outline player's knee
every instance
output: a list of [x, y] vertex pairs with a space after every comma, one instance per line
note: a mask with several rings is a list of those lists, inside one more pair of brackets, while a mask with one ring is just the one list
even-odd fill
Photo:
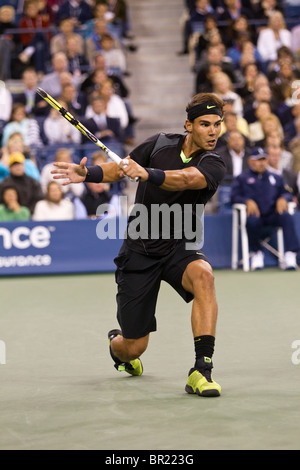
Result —
[[205, 263], [200, 265], [197, 270], [194, 271], [192, 279], [193, 290], [195, 294], [198, 290], [202, 290], [204, 289], [207, 291], [214, 289], [214, 282], [215, 280], [213, 272], [209, 264]]
[[128, 356], [129, 356], [133, 359], [140, 357], [145, 351], [147, 349], [148, 343], [148, 336], [145, 337], [137, 339], [127, 339], [125, 340], [127, 352]]

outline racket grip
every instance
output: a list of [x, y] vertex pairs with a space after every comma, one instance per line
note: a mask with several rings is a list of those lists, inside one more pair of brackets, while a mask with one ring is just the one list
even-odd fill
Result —
[[120, 165], [120, 163], [122, 160], [119, 156], [112, 151], [110, 150], [108, 150], [107, 153], [108, 157], [112, 159], [110, 160], [113, 160], [116, 164]]
[[[116, 154], [110, 150], [108, 150], [107, 154], [116, 164], [120, 165], [120, 162], [124, 159], [122, 159]], [[133, 179], [129, 177], [128, 178], [132, 181], [138, 182], [139, 180], [139, 178], [137, 177]]]

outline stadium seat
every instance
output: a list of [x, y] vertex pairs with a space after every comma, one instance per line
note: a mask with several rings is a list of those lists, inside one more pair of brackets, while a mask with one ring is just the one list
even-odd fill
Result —
[[[234, 204], [232, 207], [233, 210], [232, 215], [232, 253], [231, 266], [233, 270], [237, 270], [241, 262], [243, 271], [248, 272], [250, 269], [250, 261], [251, 253], [249, 253], [249, 249], [248, 236], [246, 226], [247, 216], [245, 204]], [[281, 227], [276, 227], [267, 237], [260, 241], [263, 248], [269, 251], [278, 258], [279, 266], [283, 266], [284, 254], [284, 244], [283, 231]], [[276, 231], [277, 239], [277, 249], [272, 246], [270, 242], [274, 234], [274, 230]], [[289, 203], [289, 213], [293, 214], [295, 210], [295, 203]], [[242, 257], [239, 261], [239, 256], [240, 246], [239, 241], [241, 241], [241, 251]]]

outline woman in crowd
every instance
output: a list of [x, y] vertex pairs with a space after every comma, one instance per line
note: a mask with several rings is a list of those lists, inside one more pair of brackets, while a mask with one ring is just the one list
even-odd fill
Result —
[[39, 221], [52, 220], [50, 221], [65, 220], [70, 220], [74, 219], [74, 205], [69, 199], [65, 198], [60, 184], [52, 180], [47, 187], [47, 193], [45, 198], [37, 203], [31, 220]]

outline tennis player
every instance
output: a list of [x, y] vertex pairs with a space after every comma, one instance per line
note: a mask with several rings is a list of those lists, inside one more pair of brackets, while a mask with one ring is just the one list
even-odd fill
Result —
[[197, 209], [204, 206], [213, 196], [225, 174], [225, 164], [219, 155], [214, 151], [221, 128], [223, 113], [223, 101], [213, 94], [203, 93], [194, 96], [186, 107], [185, 134], [159, 134], [151, 137], [134, 149], [120, 166], [113, 162], [104, 163], [99, 166], [85, 167], [87, 159], [83, 158], [79, 165], [73, 164], [55, 163], [54, 179], [64, 178], [63, 184], [86, 181], [97, 182], [114, 182], [126, 176], [139, 179], [135, 204], [146, 209], [149, 230], [142, 230], [137, 234], [138, 212], [134, 210], [129, 217], [126, 236], [119, 253], [115, 260], [116, 268], [117, 296], [117, 318], [121, 329], [113, 329], [108, 333], [110, 352], [117, 370], [122, 370], [132, 375], [138, 376], [142, 374], [143, 368], [140, 357], [147, 348], [150, 333], [156, 330], [156, 303], [162, 279], [170, 284], [186, 302], [192, 301], [191, 321], [195, 352], [195, 363], [189, 371], [185, 389], [187, 393], [208, 397], [220, 396], [221, 386], [213, 380], [212, 375], [218, 308], [216, 298], [213, 272], [210, 264], [202, 250], [185, 237], [186, 230], [182, 230], [182, 236], [179, 238], [175, 218], [170, 223], [170, 232], [167, 238], [161, 227], [154, 227], [159, 236], [153, 237], [153, 217], [151, 210], [154, 206], [165, 205], [181, 210], [183, 215], [187, 208], [192, 208], [193, 228], [197, 225]]

